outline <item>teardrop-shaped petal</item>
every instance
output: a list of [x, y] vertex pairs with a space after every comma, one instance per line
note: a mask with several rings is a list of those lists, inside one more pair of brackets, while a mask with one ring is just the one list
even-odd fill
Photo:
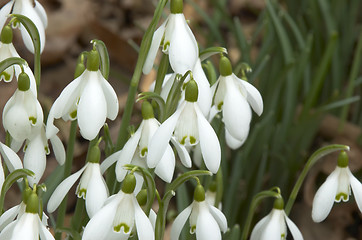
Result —
[[37, 1], [35, 1], [35, 5], [34, 9], [38, 15], [41, 20], [43, 24], [44, 28], [47, 28], [48, 22], [47, 15], [45, 10], [41, 4]]
[[270, 220], [271, 216], [269, 213], [268, 215], [261, 219], [254, 227], [251, 234], [250, 240], [260, 240], [265, 227], [268, 223]]
[[321, 186], [316, 193], [313, 201], [312, 212], [312, 218], [314, 222], [320, 222], [324, 220], [328, 215], [333, 205], [337, 191], [338, 187], [338, 179], [340, 171], [340, 167], [337, 167], [328, 177], [324, 183]]
[[211, 205], [208, 205], [209, 209], [209, 210], [211, 214], [217, 222], [220, 228], [220, 230], [224, 232], [224, 234], [227, 230], [227, 220], [224, 214], [217, 208]]
[[265, 226], [260, 239], [263, 240], [278, 239], [282, 239], [282, 234], [286, 234], [286, 232], [282, 232], [282, 229], [285, 229], [284, 215], [284, 211], [283, 210], [273, 209], [271, 213], [270, 212], [271, 216], [269, 221]]
[[105, 78], [104, 80], [104, 78], [99, 70], [98, 69], [97, 74], [99, 79], [101, 79], [102, 89], [103, 90], [107, 105], [107, 118], [111, 119], [109, 120], [114, 120], [117, 116], [118, 115], [119, 107], [118, 98], [113, 88]]
[[135, 197], [133, 199], [133, 203], [135, 210], [135, 223], [137, 231], [138, 239], [141, 240], [154, 240], [155, 238], [154, 230], [150, 221], [139, 205]]
[[70, 189], [81, 175], [88, 165], [87, 163], [85, 166], [75, 173], [71, 175], [61, 182], [56, 189], [55, 189], [48, 202], [47, 207], [48, 212], [51, 213], [55, 211], [58, 206], [59, 206], [63, 199]]
[[13, 207], [4, 212], [0, 217], [0, 232], [9, 224], [15, 219], [19, 212], [20, 206], [21, 205], [17, 205]]
[[12, 222], [5, 227], [0, 233], [0, 240], [6, 240], [11, 239], [14, 229], [16, 225], [17, 221], [14, 221]]
[[9, 15], [14, 3], [14, 1], [10, 1], [4, 5], [0, 10], [0, 29], [4, 29], [3, 28], [8, 17], [8, 15]]
[[147, 164], [150, 168], [154, 168], [160, 160], [164, 153], [171, 138], [180, 115], [185, 105], [186, 104], [182, 104], [176, 111], [173, 115], [170, 116], [167, 120], [163, 122], [157, 131], [155, 132], [149, 145], [147, 160]]
[[161, 41], [165, 31], [165, 26], [168, 20], [167, 18], [166, 20], [154, 33], [152, 39], [151, 45], [147, 56], [142, 70], [143, 72], [143, 74], [148, 74], [151, 70], [153, 66], [154, 61], [156, 57], [157, 52], [160, 46]]
[[195, 65], [198, 58], [198, 48], [196, 40], [187, 23], [183, 14], [172, 14], [174, 19], [174, 26], [171, 39], [170, 38], [169, 54], [169, 58], [170, 64], [175, 73], [183, 74], [187, 71], [193, 69]]
[[185, 167], [190, 168], [192, 165], [191, 159], [189, 154], [185, 146], [180, 144], [174, 137], [171, 137], [171, 142], [176, 149], [177, 152], [181, 162]]
[[50, 139], [53, 150], [55, 157], [59, 164], [59, 165], [63, 165], [65, 162], [65, 157], [66, 157], [65, 153], [65, 149], [63, 144], [59, 137], [56, 135], [50, 138]]
[[235, 138], [231, 135], [227, 129], [225, 129], [225, 136], [226, 142], [229, 147], [234, 150], [237, 149], [243, 145], [243, 144], [246, 140], [246, 138], [242, 141], [240, 141]]
[[156, 165], [155, 172], [160, 178], [166, 182], [170, 183], [172, 179], [175, 167], [175, 158], [174, 153], [170, 145], [168, 145], [164, 154], [158, 164]]
[[[247, 100], [250, 105], [254, 111], [256, 113], [260, 116], [263, 112], [263, 102], [262, 97], [259, 91], [251, 84], [246, 81], [239, 79], [238, 79], [240, 82], [245, 88], [247, 92]], [[236, 79], [237, 77], [233, 74]]]
[[45, 170], [46, 164], [46, 153], [44, 148], [44, 144], [39, 136], [38, 136], [31, 140], [27, 146], [24, 156], [24, 168], [31, 170], [35, 175], [33, 176], [35, 177], [30, 177], [28, 178], [30, 186], [33, 186], [34, 184], [38, 184]]
[[32, 213], [24, 213], [17, 222], [15, 227], [14, 228], [11, 240], [16, 240], [20, 239], [25, 240], [29, 240], [38, 239], [39, 235], [39, 230], [38, 219], [36, 218], [39, 218], [38, 214]]
[[23, 166], [21, 161], [18, 155], [10, 148], [4, 144], [0, 142], [0, 151], [3, 158], [10, 172], [13, 172], [14, 170], [23, 168]]
[[97, 72], [90, 71], [88, 78], [80, 99], [77, 112], [78, 116], [78, 123], [80, 130], [81, 135], [88, 140], [93, 140], [97, 135], [104, 124], [106, 119], [107, 113], [107, 103], [98, 78]]
[[109, 156], [101, 163], [100, 167], [102, 175], [103, 175], [106, 170], [118, 160], [122, 150], [118, 151]]
[[48, 229], [46, 227], [41, 221], [39, 217], [38, 219], [39, 231], [40, 239], [43, 240], [53, 240], [55, 239]]
[[285, 215], [285, 219], [288, 227], [292, 235], [294, 240], [303, 240], [303, 237], [300, 231], [296, 225], [288, 218], [289, 217]]
[[92, 218], [102, 207], [109, 194], [107, 186], [102, 176], [100, 171], [100, 167], [98, 163], [89, 163], [92, 168], [92, 174], [88, 184], [86, 195], [86, 209], [89, 217]]
[[212, 93], [210, 88], [210, 84], [202, 68], [201, 64], [200, 59], [198, 59], [194, 68], [193, 73], [193, 77], [197, 84], [198, 88], [198, 97], [197, 102], [201, 110], [205, 117], [208, 117], [212, 102]]
[[216, 221], [212, 215], [211, 215], [206, 206], [200, 206], [199, 214], [197, 219], [196, 228], [196, 238], [199, 240], [207, 240], [211, 239], [216, 240], [221, 240], [221, 235], [218, 223]]
[[113, 223], [117, 208], [122, 198], [122, 195], [117, 194], [110, 202], [99, 210], [90, 220], [86, 226], [83, 233], [82, 239], [85, 240], [105, 240], [107, 236], [106, 233], [114, 230], [113, 229], [112, 223]]
[[246, 139], [248, 135], [250, 126], [251, 118], [251, 110], [249, 104], [239, 91], [235, 87], [234, 85], [230, 83], [227, 88], [227, 93], [224, 98], [223, 111], [223, 120], [225, 124], [225, 127], [233, 137], [240, 141], [242, 141]]
[[352, 174], [348, 168], [348, 173], [350, 180], [351, 188], [353, 192], [355, 200], [360, 211], [361, 213], [362, 211], [362, 185], [360, 181], [355, 177]]
[[185, 224], [191, 213], [192, 208], [193, 204], [191, 204], [180, 213], [175, 219], [172, 225], [171, 232], [171, 240], [178, 240], [179, 238], [179, 236]]
[[199, 142], [203, 158], [206, 166], [211, 172], [215, 174], [218, 170], [220, 165], [221, 157], [221, 150], [219, 141], [217, 136], [213, 129], [200, 110], [195, 103], [195, 111], [197, 115], [198, 128], [200, 141]]

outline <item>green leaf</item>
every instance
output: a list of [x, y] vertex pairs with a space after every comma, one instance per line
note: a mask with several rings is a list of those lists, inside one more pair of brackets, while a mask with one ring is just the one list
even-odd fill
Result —
[[23, 178], [29, 176], [34, 176], [35, 174], [31, 171], [27, 169], [18, 169], [14, 171], [7, 176], [2, 186], [0, 198], [0, 213], [1, 211], [2, 213], [4, 204], [5, 196], [6, 193], [10, 188], [18, 179]]
[[227, 49], [223, 47], [210, 47], [206, 49], [201, 51], [199, 55], [200, 60], [203, 61], [211, 56], [212, 56], [216, 54], [220, 54], [225, 53], [223, 54], [228, 54]]
[[95, 39], [94, 38], [91, 42], [96, 48], [100, 56], [101, 64], [100, 69], [101, 67], [101, 72], [104, 78], [108, 80], [110, 68], [110, 61], [108, 52], [106, 46], [103, 41]]

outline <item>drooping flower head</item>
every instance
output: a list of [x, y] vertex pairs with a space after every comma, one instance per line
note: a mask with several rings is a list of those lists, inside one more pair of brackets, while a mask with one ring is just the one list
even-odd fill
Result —
[[225, 123], [226, 139], [227, 144], [232, 148], [235, 149], [241, 146], [247, 138], [249, 131], [251, 119], [251, 111], [250, 107], [260, 116], [263, 111], [263, 100], [258, 90], [252, 85], [246, 81], [238, 78], [232, 71], [231, 63], [227, 57], [223, 56], [220, 60], [220, 76], [216, 83], [212, 87], [214, 94], [214, 106], [217, 111], [222, 111], [223, 122]]
[[288, 218], [284, 211], [284, 203], [282, 198], [277, 198], [274, 203], [274, 207], [270, 213], [259, 221], [255, 226], [251, 234], [250, 240], [282, 240], [287, 239], [287, 225], [292, 235], [294, 240], [303, 240], [303, 237], [297, 226]]
[[128, 174], [123, 182], [120, 192], [110, 197], [105, 204], [96, 215], [92, 217], [84, 229], [83, 240], [90, 240], [95, 239], [99, 240], [114, 239], [127, 239], [136, 232], [139, 240], [154, 240], [154, 231], [151, 222], [141, 208], [135, 196], [134, 191], [136, 184], [136, 179], [133, 174]]
[[211, 126], [202, 113], [197, 103], [198, 95], [198, 90], [196, 82], [194, 80], [190, 80], [187, 84], [185, 92], [185, 99], [178, 107], [175, 113], [170, 116], [167, 120], [162, 123], [160, 127], [155, 133], [150, 143], [148, 156], [150, 165], [156, 165], [159, 160], [164, 153], [169, 142], [172, 136], [173, 135], [180, 144], [187, 146], [194, 146], [200, 143], [201, 152], [206, 166], [211, 172], [216, 173], [219, 168], [221, 157], [221, 150], [218, 138], [216, 134]]
[[165, 21], [154, 33], [151, 44], [143, 69], [143, 74], [148, 74], [151, 70], [159, 47], [161, 46], [163, 53], [168, 54], [169, 58], [170, 64], [175, 73], [184, 75], [188, 70], [192, 70], [194, 67], [198, 58], [198, 48], [196, 40], [187, 23], [183, 14], [183, 0], [171, 0], [171, 13]]
[[339, 155], [337, 165], [335, 170], [330, 174], [326, 180], [317, 191], [313, 201], [312, 215], [312, 219], [316, 222], [321, 222], [327, 217], [331, 210], [333, 206], [334, 202], [348, 201], [351, 194], [351, 188], [354, 195], [355, 200], [360, 211], [362, 214], [362, 185], [360, 181], [355, 177], [354, 177], [349, 168], [348, 165], [349, 160], [346, 152], [342, 151]]
[[222, 240], [220, 230], [224, 233], [227, 231], [227, 222], [226, 218], [222, 212], [218, 209], [205, 200], [205, 192], [203, 187], [199, 183], [195, 189], [194, 196], [194, 201], [178, 215], [173, 223], [171, 231], [171, 240], [175, 240], [179, 239], [179, 235], [188, 218], [190, 223], [190, 233], [192, 234], [196, 233], [196, 240], [207, 240], [211, 239], [218, 240]]
[[[0, 13], [0, 28], [2, 29], [10, 13], [11, 14], [18, 14], [23, 15], [29, 18], [35, 25], [39, 33], [40, 40], [41, 52], [43, 51], [45, 43], [45, 30], [47, 26], [47, 16], [45, 11], [42, 5], [36, 0], [11, 0], [5, 5], [1, 8]], [[18, 26], [21, 32], [24, 43], [28, 50], [34, 53], [34, 48], [33, 43], [25, 27], [18, 23], [14, 25], [13, 24], [14, 28]]]
[[87, 67], [82, 74], [71, 82], [62, 92], [53, 105], [49, 113], [46, 132], [48, 138], [55, 135], [59, 130], [54, 125], [53, 120], [59, 118], [63, 118], [65, 121], [77, 119], [81, 135], [88, 140], [93, 140], [97, 135], [104, 124], [107, 118], [114, 120], [118, 113], [118, 99], [116, 93], [108, 82], [103, 76], [99, 69], [99, 55], [96, 50], [92, 50], [88, 55], [87, 63]]

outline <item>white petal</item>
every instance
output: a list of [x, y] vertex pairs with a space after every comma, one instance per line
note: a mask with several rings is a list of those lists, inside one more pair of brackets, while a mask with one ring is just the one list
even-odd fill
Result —
[[211, 107], [212, 101], [212, 93], [210, 87], [210, 85], [204, 72], [201, 65], [200, 59], [198, 59], [194, 68], [193, 72], [193, 76], [197, 84], [198, 88], [198, 97], [197, 102], [201, 110], [205, 117], [207, 117], [209, 113]]
[[328, 215], [333, 205], [337, 191], [338, 187], [338, 179], [340, 171], [340, 167], [337, 167], [328, 177], [326, 180], [317, 191], [313, 201], [312, 212], [312, 217], [313, 221], [318, 222], [320, 222], [324, 220]]
[[154, 33], [152, 39], [151, 45], [147, 56], [143, 67], [143, 74], [148, 74], [151, 70], [153, 66], [154, 61], [158, 50], [160, 46], [161, 41], [165, 31], [165, 26], [167, 22], [167, 19]]
[[362, 214], [362, 185], [360, 181], [352, 175], [352, 174], [348, 168], [348, 170], [350, 178], [350, 182], [351, 186], [354, 196], [355, 200], [360, 211]]
[[227, 220], [224, 214], [217, 208], [211, 205], [208, 205], [210, 213], [211, 213], [214, 218], [217, 222], [222, 232], [223, 230], [224, 234], [227, 230]]
[[284, 215], [284, 211], [283, 210], [273, 209], [271, 213], [270, 219], [268, 223], [265, 224], [265, 226], [264, 230], [261, 235], [261, 240], [268, 240], [273, 239], [277, 240], [281, 239], [281, 234], [287, 234], [283, 232], [280, 230], [285, 229]]
[[26, 149], [24, 156], [24, 168], [31, 170], [35, 175], [34, 177], [30, 177], [28, 178], [30, 186], [32, 186], [35, 184], [33, 183], [38, 184], [45, 170], [46, 164], [46, 153], [44, 147], [44, 143], [42, 142], [40, 137], [37, 137], [30, 141]]
[[46, 227], [41, 221], [39, 217], [38, 219], [39, 231], [40, 239], [43, 240], [53, 240], [55, 239], [48, 229]]
[[[5, 177], [3, 167], [1, 161], [1, 157], [0, 160], [0, 189], [2, 189], [3, 184], [5, 180]], [[1, 226], [1, 215], [0, 217], [0, 226]], [[1, 231], [1, 227], [0, 227], [0, 231]]]
[[117, 117], [119, 109], [119, 105], [117, 96], [113, 88], [105, 78], [104, 80], [104, 78], [99, 70], [97, 71], [98, 77], [100, 80], [101, 78], [102, 87], [107, 104], [107, 118], [113, 120]]
[[150, 209], [149, 218], [153, 228], [154, 230], [155, 228], [157, 216], [153, 209]]
[[119, 203], [122, 196], [120, 195], [116, 195], [113, 199], [92, 217], [86, 226], [83, 233], [82, 239], [85, 240], [102, 240], [107, 238], [106, 233], [110, 231], [113, 231], [112, 223], [113, 223], [117, 208]]
[[11, 237], [12, 235], [17, 222], [18, 221], [14, 221], [10, 223], [0, 232], [0, 240], [7, 240], [11, 239]]
[[119, 156], [119, 158], [116, 165], [116, 170], [117, 180], [121, 182], [124, 178], [126, 174], [126, 170], [122, 168], [125, 164], [130, 164], [133, 157], [135, 153], [142, 131], [142, 129], [143, 125], [141, 124], [137, 130], [126, 143], [121, 152]]
[[118, 160], [122, 150], [118, 151], [109, 156], [101, 163], [100, 167], [102, 175], [103, 175], [106, 170]]
[[85, 166], [75, 173], [71, 175], [61, 182], [58, 186], [54, 191], [49, 200], [47, 206], [47, 211], [50, 213], [54, 212], [58, 206], [59, 206], [63, 199], [70, 189], [81, 175], [86, 168], [87, 164]]
[[[239, 80], [243, 85], [245, 88], [247, 92], [247, 100], [250, 105], [255, 112], [260, 116], [263, 112], [263, 102], [262, 97], [259, 91], [251, 84], [246, 81], [242, 80], [239, 79]], [[236, 79], [237, 77], [233, 74]]]
[[234, 85], [230, 83], [227, 88], [227, 92], [224, 98], [223, 111], [223, 120], [225, 124], [225, 127], [233, 137], [240, 141], [244, 141], [247, 137], [249, 132], [251, 117], [251, 110], [249, 105], [246, 100]]
[[185, 146], [181, 144], [173, 137], [171, 137], [171, 141], [174, 146], [175, 147], [177, 152], [180, 159], [180, 160], [185, 167], [190, 168], [192, 165], [191, 159], [189, 154]]
[[97, 72], [93, 72], [91, 71], [88, 76], [87, 82], [81, 95], [78, 107], [77, 115], [78, 119], [78, 123], [80, 130], [81, 134], [85, 139], [89, 140], [93, 140], [97, 135], [104, 124], [106, 119], [107, 113], [107, 103], [98, 78]]
[[206, 206], [202, 206], [199, 211], [199, 214], [197, 219], [196, 228], [196, 238], [199, 240], [207, 240], [211, 239], [216, 240], [220, 239], [221, 240], [221, 235], [218, 223], [217, 223], [212, 215], [211, 215]]
[[171, 240], [178, 240], [179, 238], [179, 236], [185, 224], [191, 213], [192, 207], [193, 205], [191, 204], [180, 213], [175, 219], [172, 225], [171, 232]]
[[65, 161], [66, 156], [65, 151], [65, 149], [62, 142], [58, 136], [56, 135], [52, 137], [50, 137], [50, 139], [52, 146], [55, 157], [59, 164], [59, 165], [63, 165]]
[[33, 240], [38, 238], [39, 236], [39, 229], [38, 220], [39, 216], [37, 214], [29, 213], [24, 213], [17, 222], [16, 226], [14, 227], [13, 234], [11, 239], [14, 240], [22, 239], [23, 240]]
[[17, 205], [13, 207], [4, 212], [0, 217], [0, 231], [1, 231], [9, 224], [13, 221], [18, 214], [19, 212], [20, 205]]
[[270, 220], [271, 216], [269, 213], [268, 215], [261, 219], [254, 227], [251, 234], [250, 239], [251, 240], [260, 240], [265, 227], [268, 223]]
[[186, 104], [182, 104], [176, 111], [173, 115], [170, 116], [167, 120], [163, 122], [157, 131], [155, 132], [149, 145], [147, 161], [147, 165], [151, 168], [154, 168], [160, 160], [164, 153], [170, 140], [180, 115], [185, 105]]
[[289, 228], [294, 240], [303, 240], [303, 237], [300, 231], [296, 225], [285, 215], [285, 218], [287, 225]]
[[105, 239], [108, 240], [127, 240], [129, 238], [130, 234], [130, 233], [125, 234], [123, 231], [117, 232], [116, 232], [112, 230], [107, 233], [109, 234], [107, 234]]
[[136, 181], [136, 185], [134, 190], [134, 194], [136, 195], [141, 191], [143, 186], [144, 180], [143, 176], [140, 174], [136, 173], [135, 176]]
[[137, 230], [138, 239], [141, 240], [154, 240], [155, 238], [154, 230], [150, 221], [139, 205], [136, 199], [137, 198], [133, 198], [133, 202], [135, 210], [135, 223]]
[[3, 29], [4, 26], [9, 14], [10, 14], [10, 12], [13, 6], [14, 1], [10, 1], [7, 3], [1, 8], [0, 13], [0, 29]]
[[199, 109], [195, 103], [195, 110], [197, 115], [198, 129], [199, 130], [200, 146], [203, 158], [206, 166], [212, 173], [216, 173], [219, 169], [221, 158], [221, 151], [220, 144], [218, 138], [213, 129], [202, 113]]
[[92, 175], [88, 184], [86, 195], [86, 209], [89, 217], [91, 218], [100, 210], [108, 196], [109, 195], [107, 186], [101, 174], [99, 164], [95, 163], [89, 163], [92, 168]]
[[47, 28], [48, 22], [47, 15], [45, 10], [41, 4], [37, 1], [35, 1], [35, 5], [34, 9], [38, 15], [41, 20], [43, 24], [44, 28]]
[[160, 95], [164, 100], [166, 103], [167, 99], [167, 98], [174, 82], [176, 75], [175, 73], [171, 74], [166, 74], [164, 81], [162, 85], [162, 89]]
[[187, 23], [183, 14], [171, 14], [174, 15], [174, 24], [175, 24], [170, 42], [169, 53], [169, 58], [170, 64], [175, 73], [183, 74], [187, 71], [193, 69], [195, 65], [198, 58], [198, 48], [196, 40]]
[[155, 172], [160, 178], [166, 182], [170, 183], [172, 180], [173, 175], [175, 167], [175, 158], [174, 153], [170, 145], [168, 145], [164, 154], [158, 164], [156, 165]]
[[246, 139], [245, 137], [243, 140], [244, 141], [240, 141], [232, 136], [226, 128], [225, 131], [225, 136], [226, 142], [229, 147], [234, 150], [242, 146]]
[[0, 151], [3, 158], [10, 172], [13, 172], [14, 170], [23, 168], [22, 162], [21, 161], [18, 155], [10, 148], [4, 144], [0, 142]]

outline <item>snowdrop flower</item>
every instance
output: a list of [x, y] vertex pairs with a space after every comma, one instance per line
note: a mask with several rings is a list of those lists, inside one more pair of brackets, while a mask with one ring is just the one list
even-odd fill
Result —
[[161, 46], [164, 53], [169, 55], [170, 64], [175, 73], [184, 75], [186, 71], [193, 69], [198, 57], [198, 48], [196, 40], [187, 23], [183, 14], [183, 0], [171, 0], [171, 13], [166, 20], [154, 33], [149, 51], [143, 67], [143, 73], [148, 74], [151, 70], [159, 47]]
[[[14, 170], [23, 168], [22, 162], [21, 161], [17, 154], [10, 148], [4, 144], [0, 142], [0, 151], [1, 155], [3, 158], [5, 163], [10, 172], [13, 172]], [[1, 156], [0, 159], [0, 190], [5, 180], [5, 177], [3, 167], [1, 161]]]
[[93, 50], [88, 54], [87, 65], [87, 69], [78, 77], [71, 82], [62, 92], [53, 105], [49, 113], [47, 124], [46, 133], [48, 138], [54, 135], [60, 130], [53, 125], [54, 119], [63, 118], [65, 121], [77, 119], [81, 135], [88, 140], [92, 140], [96, 137], [107, 118], [114, 120], [118, 113], [118, 99], [116, 93], [106, 79], [102, 75], [99, 69], [99, 55], [97, 51]]
[[128, 239], [133, 233], [137, 231], [138, 239], [143, 240], [154, 240], [154, 231], [150, 221], [141, 208], [134, 194], [134, 189], [136, 184], [136, 180], [133, 174], [128, 174], [123, 183], [121, 191], [117, 194], [110, 197], [100, 211], [90, 219], [84, 230], [82, 240], [108, 240], [118, 236], [118, 239]]
[[284, 203], [282, 198], [277, 198], [274, 203], [274, 206], [271, 212], [265, 217], [258, 222], [255, 226], [251, 234], [250, 240], [282, 240], [287, 239], [287, 226], [288, 226], [294, 240], [303, 240], [303, 237], [297, 226], [288, 218], [284, 211]]
[[12, 240], [25, 239], [38, 240], [40, 237], [40, 240], [50, 240], [54, 239], [54, 238], [40, 218], [39, 215], [39, 201], [38, 197], [35, 192], [30, 194], [27, 201], [25, 212], [16, 220], [7, 225], [3, 230], [0, 235], [0, 240]]
[[[41, 52], [43, 51], [45, 43], [45, 29], [47, 26], [47, 16], [45, 11], [42, 5], [36, 0], [12, 0], [2, 7], [0, 11], [0, 28], [2, 28], [6, 21], [9, 14], [18, 14], [23, 15], [29, 18], [35, 25], [38, 30], [40, 39]], [[19, 28], [21, 32], [24, 43], [28, 50], [34, 53], [34, 48], [32, 40], [24, 26], [19, 24]]]
[[89, 218], [93, 217], [99, 209], [100, 210], [108, 196], [109, 195], [107, 186], [101, 174], [99, 162], [100, 156], [100, 152], [98, 144], [92, 147], [88, 155], [88, 161], [84, 167], [77, 172], [71, 175], [61, 182], [55, 190], [51, 196], [48, 202], [47, 209], [49, 213], [54, 212], [70, 189], [78, 179], [81, 177], [80, 181], [77, 187], [76, 191], [77, 197], [85, 199], [86, 208]]
[[218, 209], [208, 203], [205, 199], [205, 192], [203, 187], [199, 183], [195, 189], [194, 196], [194, 201], [177, 216], [173, 223], [171, 231], [171, 240], [178, 240], [182, 229], [188, 218], [190, 223], [190, 233], [193, 234], [196, 232], [196, 240], [207, 240], [211, 239], [218, 240], [222, 240], [220, 230], [224, 233], [227, 231], [227, 222], [226, 218], [222, 212]]
[[220, 73], [221, 75], [217, 81], [212, 87], [212, 91], [214, 92], [214, 105], [217, 110], [222, 112], [225, 125], [226, 135], [226, 141], [229, 147], [235, 149], [241, 146], [248, 136], [251, 119], [251, 111], [250, 106], [260, 116], [263, 111], [263, 100], [258, 90], [252, 85], [246, 81], [240, 79], [232, 73], [231, 63], [227, 57], [223, 56], [220, 60]]
[[[0, 61], [2, 61], [8, 58], [15, 57], [20, 57], [13, 45], [12, 40], [13, 36], [11, 27], [7, 26], [6, 26], [2, 29], [1, 33], [0, 52]], [[22, 72], [20, 66], [16, 65], [13, 65], [4, 70], [0, 75], [0, 81], [3, 80], [6, 82], [11, 82], [15, 73], [17, 80], [18, 78], [20, 73]], [[23, 65], [24, 72], [29, 76], [30, 84], [30, 88], [36, 97], [37, 96], [36, 83], [35, 78], [31, 70], [27, 65]]]
[[357, 178], [353, 176], [348, 166], [348, 156], [346, 152], [342, 151], [338, 158], [338, 163], [336, 169], [330, 174], [326, 180], [317, 191], [313, 201], [312, 216], [313, 221], [317, 222], [321, 222], [327, 217], [330, 212], [334, 202], [340, 202], [341, 200], [345, 202], [349, 200], [349, 196], [351, 195], [351, 188], [358, 207], [361, 213], [362, 211], [362, 185]]
[[[38, 184], [45, 170], [46, 164], [46, 156], [50, 153], [48, 144], [48, 140], [46, 137], [44, 123], [39, 127], [34, 129], [34, 134], [27, 139], [24, 148], [24, 168], [31, 170], [35, 175], [34, 177], [29, 177], [28, 179], [31, 186]], [[64, 164], [65, 160], [65, 150], [63, 145], [61, 141], [57, 135], [53, 135], [50, 139], [56, 159], [60, 165]]]
[[15, 142], [22, 143], [25, 139], [30, 138], [33, 131], [33, 129], [42, 126], [43, 122], [43, 112], [41, 106], [33, 92], [30, 89], [30, 80], [28, 75], [24, 72], [19, 74], [18, 83], [18, 88], [15, 92], [13, 96], [9, 99], [4, 108], [3, 115], [3, 123], [5, 130], [9, 132]]
[[219, 168], [221, 156], [221, 151], [219, 141], [213, 129], [209, 123], [205, 118], [196, 102], [198, 98], [198, 90], [196, 82], [194, 80], [190, 80], [187, 84], [185, 92], [185, 99], [179, 106], [175, 113], [162, 123], [158, 130], [155, 133], [150, 143], [148, 157], [149, 165], [153, 166], [157, 164], [166, 150], [166, 148], [173, 134], [178, 142], [186, 146], [192, 146], [200, 144], [201, 152], [206, 166], [212, 173], [216, 173]]
[[[152, 137], [161, 124], [154, 118], [154, 116], [152, 105], [147, 101], [143, 101], [142, 106], [142, 112], [143, 120], [137, 130], [126, 143], [123, 149], [113, 154], [103, 162], [108, 166], [112, 165], [117, 160], [116, 171], [117, 181], [122, 182], [128, 171], [122, 168], [127, 164], [133, 164], [144, 168], [149, 167], [155, 167], [155, 173], [162, 179], [167, 182], [171, 182], [175, 167], [175, 156], [170, 144], [167, 145], [165, 153], [161, 156], [161, 160], [154, 166], [149, 164], [147, 158], [149, 146]], [[172, 140], [179, 154], [182, 163], [187, 167], [191, 167], [191, 159], [185, 147], [180, 144], [175, 140]], [[137, 179], [136, 194], [142, 186], [143, 180], [142, 176], [136, 173], [135, 175]]]

